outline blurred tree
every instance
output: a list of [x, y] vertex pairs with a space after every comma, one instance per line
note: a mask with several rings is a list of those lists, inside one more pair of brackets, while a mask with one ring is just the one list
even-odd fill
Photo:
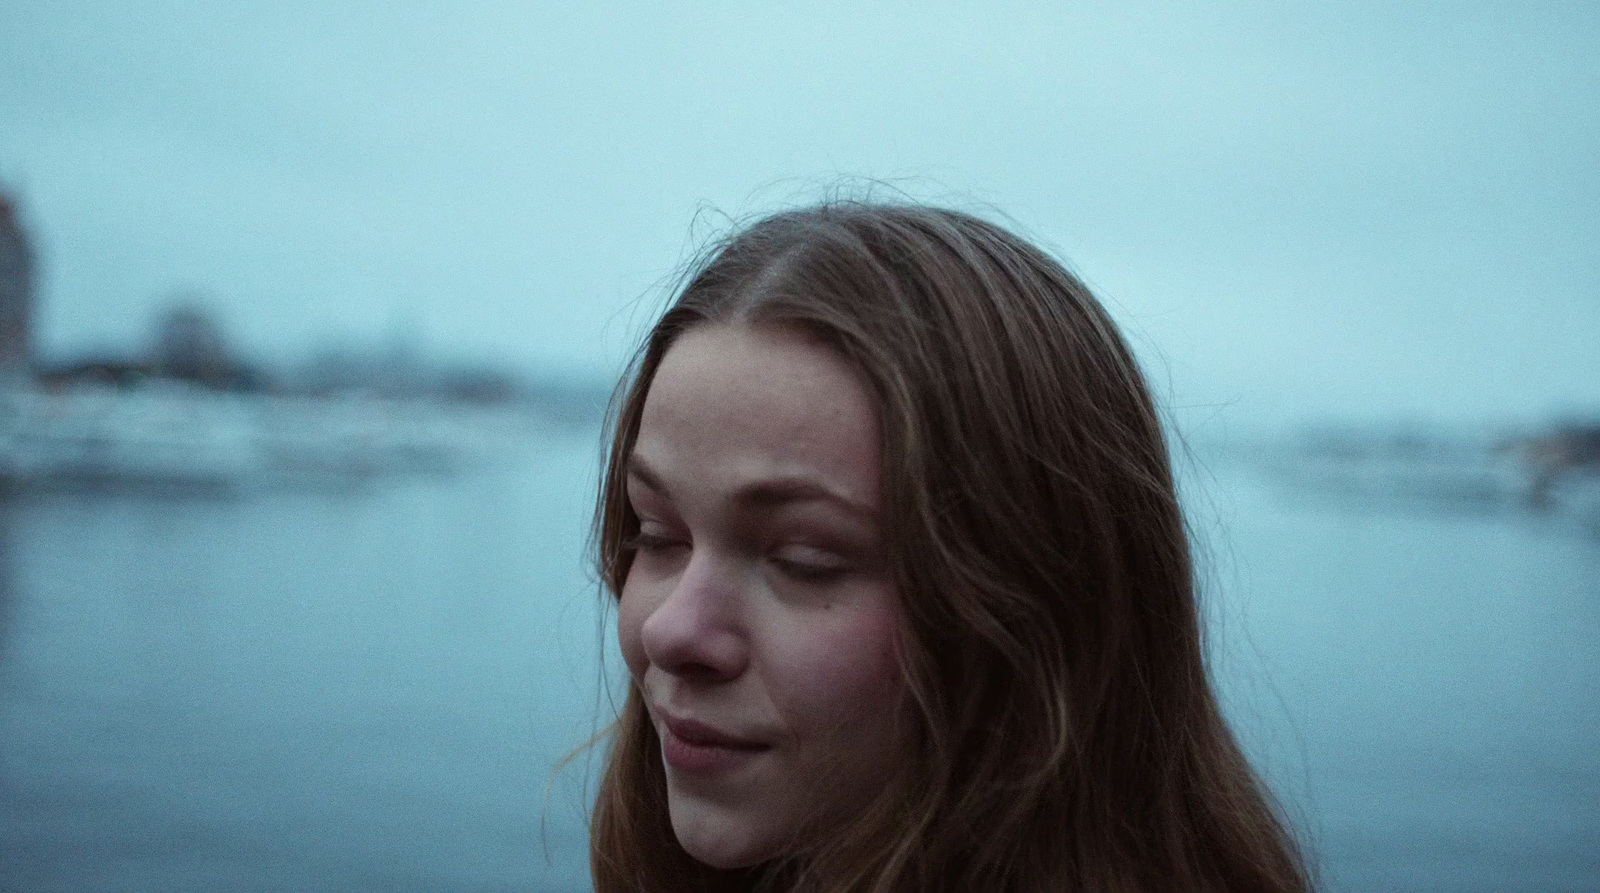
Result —
[[153, 359], [156, 374], [219, 389], [257, 389], [259, 377], [246, 367], [235, 355], [219, 323], [199, 301], [191, 297], [181, 297], [157, 318]]

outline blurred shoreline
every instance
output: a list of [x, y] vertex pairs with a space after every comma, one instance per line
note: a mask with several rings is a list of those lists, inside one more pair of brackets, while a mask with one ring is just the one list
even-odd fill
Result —
[[1566, 420], [1533, 427], [1427, 427], [1412, 425], [1323, 426], [1214, 447], [1206, 451], [1220, 461], [1256, 474], [1278, 489], [1375, 506], [1407, 506], [1433, 510], [1540, 514], [1600, 527], [1600, 420]]
[[512, 457], [540, 432], [595, 425], [604, 411], [606, 392], [597, 387], [552, 384], [505, 389], [493, 399], [462, 399], [433, 393], [346, 389], [323, 392], [221, 389], [179, 379], [150, 377], [127, 383], [81, 381], [43, 385], [22, 381], [0, 388], [0, 490], [11, 492], [82, 490], [177, 494], [243, 494], [281, 488], [353, 489], [403, 477], [455, 475]]

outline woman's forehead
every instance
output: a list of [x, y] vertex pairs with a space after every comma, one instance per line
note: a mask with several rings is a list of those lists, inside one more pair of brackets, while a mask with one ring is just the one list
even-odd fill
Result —
[[851, 367], [825, 346], [792, 330], [744, 325], [704, 325], [684, 334], [666, 353], [650, 386], [631, 458], [670, 486], [672, 479], [687, 477], [725, 487], [743, 487], [763, 479], [796, 482], [808, 479], [853, 501], [876, 506], [880, 458], [877, 414], [868, 389]]

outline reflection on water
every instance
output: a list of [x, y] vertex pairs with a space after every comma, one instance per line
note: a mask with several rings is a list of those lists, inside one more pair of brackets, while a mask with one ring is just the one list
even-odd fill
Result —
[[[276, 491], [243, 500], [155, 499], [124, 495], [40, 494], [0, 502], [0, 888], [11, 890], [572, 890], [587, 886], [580, 770], [560, 777], [545, 800], [550, 768], [595, 727], [602, 618], [580, 558], [591, 497], [593, 433], [548, 435], [514, 466], [454, 480], [422, 480], [362, 493]], [[1225, 472], [1205, 509], [1214, 529], [1218, 672], [1231, 713], [1318, 849], [1330, 890], [1593, 890], [1600, 862], [1600, 542], [1540, 516], [1373, 511], [1345, 502], [1286, 498], [1243, 473]]]
[[540, 830], [548, 773], [557, 758], [587, 737], [595, 712], [597, 630], [593, 589], [578, 564], [594, 438], [549, 439], [517, 469], [447, 482], [423, 482], [362, 496], [286, 493], [254, 500], [153, 500], [124, 497], [36, 497], [12, 504], [15, 602], [0, 669], [0, 879], [16, 890], [574, 889], [587, 883], [576, 785], [558, 785], [550, 797], [546, 864]]
[[13, 634], [13, 620], [15, 595], [13, 588], [12, 552], [13, 548], [13, 516], [15, 509], [11, 502], [0, 496], [0, 669], [6, 665], [5, 656], [7, 645]]
[[1236, 473], [1221, 480], [1218, 583], [1228, 594], [1222, 610], [1220, 680], [1245, 739], [1263, 756], [1280, 790], [1306, 823], [1330, 889], [1357, 891], [1593, 890], [1600, 877], [1600, 643], [1592, 633], [1600, 622], [1600, 540], [1567, 519], [1533, 514], [1440, 511], [1437, 505], [1370, 504], [1287, 493]]

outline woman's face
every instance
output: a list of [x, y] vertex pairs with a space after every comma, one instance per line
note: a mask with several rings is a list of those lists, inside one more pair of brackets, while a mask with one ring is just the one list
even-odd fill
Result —
[[831, 351], [790, 329], [706, 324], [682, 334], [663, 359], [648, 392], [627, 479], [628, 496], [640, 522], [636, 553], [621, 592], [619, 635], [623, 653], [662, 743], [672, 825], [682, 847], [700, 861], [725, 869], [752, 865], [805, 847], [815, 826], [842, 821], [879, 791], [902, 750], [897, 730], [903, 692], [895, 652], [901, 618], [879, 528], [880, 448], [875, 407], [861, 379]]

